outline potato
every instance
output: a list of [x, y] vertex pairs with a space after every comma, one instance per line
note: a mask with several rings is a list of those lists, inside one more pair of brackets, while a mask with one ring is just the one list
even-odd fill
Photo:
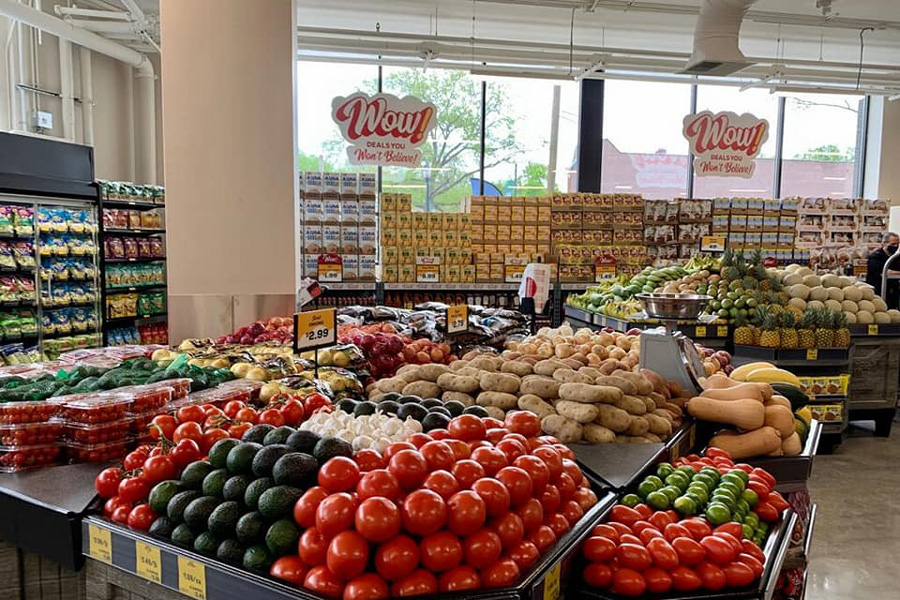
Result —
[[672, 413], [664, 409], [655, 409], [651, 414], [664, 419], [674, 428], [675, 418]]
[[442, 391], [441, 387], [435, 383], [427, 381], [416, 381], [418, 382], [409, 383], [403, 388], [401, 393], [405, 395], [415, 395], [424, 399], [437, 397], [441, 395]]
[[620, 434], [616, 436], [615, 444], [616, 443], [622, 444], [629, 443], [630, 443], [630, 436]]
[[639, 416], [632, 416], [630, 424], [626, 431], [629, 435], [636, 436], [642, 436], [649, 431], [649, 423], [646, 418]]
[[463, 368], [471, 367], [471, 362], [466, 360], [455, 360], [449, 364], [450, 370], [456, 372]]
[[591, 443], [613, 443], [616, 439], [615, 433], [609, 429], [601, 425], [592, 423], [583, 425], [583, 437], [586, 442]]
[[500, 368], [501, 372], [514, 374], [520, 377], [523, 377], [527, 375], [532, 374], [533, 370], [532, 365], [526, 362], [510, 360], [503, 363]]
[[657, 408], [663, 408], [666, 402], [666, 400], [664, 396], [660, 394], [655, 392], [651, 392], [648, 396], [656, 405]]
[[458, 401], [462, 403], [467, 407], [475, 405], [475, 399], [469, 394], [457, 391], [445, 391], [441, 396], [441, 400], [445, 403], [452, 401]]
[[[617, 365], [617, 361], [615, 360], [607, 359], [601, 364], [597, 367], [602, 376], [608, 376], [616, 369]], [[599, 377], [595, 379], [595, 384], [599, 378]]]
[[381, 392], [385, 393], [390, 392], [394, 392], [401, 393], [403, 388], [410, 383], [399, 377], [394, 377], [382, 379], [376, 382], [376, 389]]
[[419, 367], [418, 372], [419, 379], [427, 381], [436, 382], [439, 376], [450, 371], [449, 367], [447, 365], [439, 364], [427, 364]]
[[637, 396], [635, 398], [643, 402], [645, 405], [647, 412], [651, 412], [657, 408], [655, 403], [647, 397]]
[[481, 375], [485, 373], [483, 370], [472, 367], [465, 367], [454, 371], [455, 374], [475, 378], [476, 380], [480, 380]]
[[581, 356], [576, 355], [569, 358], [563, 359], [562, 361], [569, 369], [576, 370], [585, 365], [577, 359]]
[[677, 418], [681, 418], [683, 415], [683, 411], [680, 405], [671, 402], [667, 402], [663, 407], [663, 409], [670, 413]]
[[655, 434], [651, 433], [646, 433], [643, 437], [652, 443], [663, 443], [664, 440], [659, 436]]
[[595, 423], [602, 425], [617, 433], [621, 433], [627, 430], [631, 422], [631, 416], [626, 411], [607, 404], [599, 404], [597, 407], [599, 411], [599, 415]]
[[616, 375], [604, 375], [606, 376], [599, 377], [595, 379], [595, 384], [614, 387], [620, 389], [624, 394], [631, 395], [635, 395], [637, 391], [636, 387], [631, 382], [624, 378]]
[[486, 406], [484, 407], [488, 414], [489, 417], [503, 421], [505, 418], [506, 411], [500, 408], [491, 406]]
[[559, 400], [554, 404], [556, 412], [568, 418], [583, 424], [594, 421], [599, 415], [599, 410], [595, 405], [563, 400]]
[[487, 391], [491, 391], [502, 392], [512, 394], [518, 392], [520, 385], [520, 378], [516, 375], [504, 373], [486, 373], [481, 376], [479, 381], [481, 389]]
[[633, 384], [637, 392], [637, 395], [646, 396], [655, 390], [654, 389], [652, 383], [644, 375], [627, 370], [620, 372], [617, 371], [613, 373], [613, 376], [621, 377]]
[[501, 360], [486, 356], [481, 356], [470, 361], [470, 366], [486, 371], [492, 372], [496, 372], [498, 367], [497, 361]]
[[518, 398], [517, 405], [519, 409], [525, 410], [533, 413], [542, 419], [546, 416], [558, 413], [551, 403], [546, 402], [536, 395], [530, 394], [524, 394]]
[[470, 394], [479, 390], [480, 384], [478, 378], [465, 375], [460, 375], [447, 372], [440, 375], [437, 379], [437, 385], [446, 391], [455, 391]]
[[552, 376], [556, 369], [563, 368], [568, 368], [568, 365], [557, 359], [548, 359], [537, 362], [534, 366], [533, 370], [535, 374], [550, 377]]
[[569, 369], [557, 369], [553, 374], [553, 379], [561, 382], [562, 383], [584, 383], [589, 384], [593, 383], [593, 379], [576, 371]]
[[411, 372], [416, 373], [419, 369], [421, 365], [413, 364], [405, 364], [397, 369], [395, 376], [400, 376], [406, 373]]
[[499, 356], [506, 361], [513, 361], [522, 356], [521, 352], [510, 350], [504, 350]]
[[541, 430], [547, 434], [555, 436], [563, 443], [570, 443], [582, 440], [583, 429], [582, 424], [558, 414], [545, 417], [541, 421]]
[[509, 393], [490, 391], [482, 391], [476, 398], [476, 404], [485, 407], [496, 407], [505, 410], [511, 410], [516, 408], [517, 396]]
[[649, 431], [654, 434], [659, 435], [670, 435], [672, 431], [672, 423], [664, 418], [655, 414], [649, 412], [642, 417], [647, 420], [649, 425]]
[[525, 394], [533, 394], [545, 400], [551, 400], [559, 397], [560, 383], [552, 378], [538, 375], [529, 375], [522, 379], [519, 388], [520, 393]]
[[587, 376], [594, 379], [603, 375], [597, 368], [590, 366], [586, 366], [579, 369], [578, 368], [578, 372]]
[[614, 402], [613, 405], [633, 415], [644, 415], [647, 411], [647, 407], [642, 400], [633, 396], [625, 395], [621, 399]]
[[612, 403], [623, 396], [622, 392], [615, 388], [603, 386], [580, 383], [565, 383], [559, 386], [559, 394], [562, 399], [578, 402], [587, 403]]

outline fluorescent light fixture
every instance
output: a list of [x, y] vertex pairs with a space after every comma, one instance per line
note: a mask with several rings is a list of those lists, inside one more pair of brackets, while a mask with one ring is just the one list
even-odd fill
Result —
[[747, 193], [751, 192], [756, 193], [761, 193], [769, 191], [766, 189], [753, 189], [733, 188], [735, 189], [731, 189], [728, 191], [735, 192], [740, 192]]
[[543, 73], [539, 72], [507, 70], [499, 69], [472, 69], [468, 72], [473, 76], [487, 81], [513, 77], [532, 79], [538, 79], [574, 81], [576, 76], [574, 73], [571, 75], [565, 73], [551, 72]]
[[822, 178], [824, 179], [822, 180], [835, 181], [844, 181], [848, 178], [844, 177], [833, 177], [827, 176]]
[[619, 189], [628, 190], [633, 189], [633, 186], [627, 185], [617, 185], [616, 184], [615, 189]]

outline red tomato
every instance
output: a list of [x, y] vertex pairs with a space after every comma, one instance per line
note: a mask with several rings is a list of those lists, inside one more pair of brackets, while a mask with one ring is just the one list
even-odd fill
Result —
[[729, 522], [721, 525], [715, 528], [714, 533], [726, 532], [738, 540], [743, 539], [743, 530], [741, 524], [736, 522]]
[[570, 526], [574, 526], [583, 516], [584, 512], [580, 505], [575, 500], [567, 500], [561, 507], [562, 514], [566, 519]]
[[469, 490], [464, 490], [456, 493], [447, 500], [448, 515], [447, 520], [447, 528], [453, 533], [460, 536], [465, 536], [474, 533], [483, 527], [486, 518], [487, 510], [485, 502], [476, 492]]
[[492, 564], [499, 559], [502, 551], [502, 543], [499, 536], [493, 531], [487, 529], [483, 529], [467, 537], [464, 541], [464, 554], [466, 564], [476, 569], [481, 570]]
[[639, 540], [646, 546], [649, 542], [651, 540], [655, 538], [658, 539], [665, 539], [661, 533], [655, 529], [651, 528], [642, 529], [638, 535]]
[[229, 437], [237, 439], [241, 439], [244, 434], [252, 425], [251, 423], [237, 423], [229, 426], [227, 430]]
[[545, 518], [545, 522], [554, 532], [557, 538], [561, 538], [563, 534], [567, 532], [570, 528], [569, 522], [566, 517], [559, 513], [554, 513]]
[[149, 495], [150, 487], [149, 483], [142, 477], [123, 478], [118, 487], [118, 495], [124, 503], [135, 503], [145, 499]]
[[623, 596], [639, 596], [643, 595], [646, 589], [646, 583], [642, 575], [638, 572], [629, 568], [618, 568], [613, 575], [613, 584], [612, 591]]
[[486, 427], [484, 421], [480, 418], [474, 415], [463, 414], [452, 419], [448, 426], [448, 432], [454, 438], [465, 441], [474, 440], [483, 440], [486, 434]]
[[150, 421], [150, 430], [151, 436], [155, 439], [159, 439], [161, 436], [171, 441], [175, 430], [177, 426], [177, 421], [170, 415], [158, 415]]
[[342, 456], [337, 456], [329, 460], [320, 467], [318, 474], [318, 481], [319, 485], [328, 491], [333, 493], [353, 490], [361, 478], [359, 466], [352, 459]]
[[540, 420], [536, 415], [528, 411], [511, 411], [506, 414], [504, 421], [504, 426], [511, 432], [520, 434], [526, 437], [532, 437], [540, 435], [541, 431]]
[[357, 485], [356, 490], [360, 500], [375, 496], [381, 496], [393, 500], [399, 500], [401, 493], [400, 487], [396, 478], [386, 469], [375, 469], [362, 475]]
[[115, 522], [122, 524], [127, 524], [132, 508], [130, 504], [121, 504], [113, 510], [111, 515], [111, 519]]
[[513, 466], [521, 468], [529, 474], [532, 480], [533, 486], [533, 492], [536, 496], [542, 492], [550, 481], [550, 471], [545, 462], [536, 456], [528, 455], [517, 457], [513, 462]]
[[361, 575], [365, 569], [369, 556], [369, 549], [367, 541], [360, 533], [351, 530], [338, 533], [330, 542], [326, 554], [326, 563], [329, 570], [341, 579], [347, 580]]
[[315, 486], [307, 490], [296, 503], [293, 510], [294, 521], [301, 527], [305, 528], [312, 527], [315, 523], [316, 510], [318, 506], [329, 494], [323, 487]]
[[178, 409], [176, 412], [176, 418], [179, 423], [193, 422], [202, 423], [206, 417], [204, 410], [198, 405], [188, 405]]
[[774, 476], [769, 473], [763, 469], [759, 468], [754, 468], [749, 474], [761, 478], [769, 487], [774, 489], [777, 485], [777, 481]]
[[508, 466], [499, 470], [496, 475], [496, 479], [500, 481], [507, 489], [509, 493], [511, 505], [515, 507], [523, 504], [532, 498], [533, 484], [530, 476], [523, 468], [512, 466]]
[[438, 587], [440, 592], [445, 592], [469, 590], [475, 590], [482, 587], [481, 579], [477, 571], [471, 567], [467, 566], [458, 566], [441, 574], [438, 580]]
[[142, 476], [150, 486], [165, 480], [177, 479], [178, 474], [178, 470], [175, 464], [169, 456], [157, 456], [149, 457], [144, 463], [142, 469]]
[[420, 555], [416, 542], [410, 537], [403, 535], [399, 535], [390, 541], [379, 546], [375, 554], [374, 564], [378, 574], [390, 581], [397, 581], [411, 574], [419, 564]]
[[543, 491], [540, 495], [540, 500], [545, 516], [556, 512], [560, 507], [562, 503], [562, 499], [558, 488], [554, 485], [548, 485], [544, 487]]
[[127, 519], [128, 526], [138, 530], [147, 531], [158, 515], [151, 510], [148, 504], [141, 504], [134, 507], [129, 513]]
[[455, 460], [458, 461], [469, 458], [471, 452], [466, 442], [459, 440], [449, 438], [442, 441], [450, 446], [454, 454]]
[[514, 439], [505, 438], [496, 443], [496, 448], [504, 453], [509, 464], [510, 464], [517, 458], [527, 454], [527, 449], [523, 444]]
[[448, 509], [445, 501], [435, 492], [425, 489], [420, 489], [410, 493], [404, 500], [402, 508], [402, 517], [404, 529], [411, 534], [423, 536], [432, 534], [440, 529], [446, 522]]
[[344, 590], [344, 585], [342, 581], [324, 565], [319, 565], [312, 568], [308, 571], [303, 585], [310, 590], [328, 598], [341, 598]]
[[757, 494], [759, 502], [762, 503], [767, 500], [771, 491], [768, 485], [759, 480], [752, 479], [747, 483], [747, 488], [753, 491]]
[[95, 478], [94, 483], [96, 492], [104, 499], [109, 499], [114, 497], [118, 492], [118, 487], [122, 480], [124, 474], [121, 468], [111, 467], [100, 472]]
[[415, 450], [418, 448], [408, 441], [402, 441], [400, 442], [394, 442], [386, 447], [383, 453], [384, 460], [389, 462], [392, 457], [401, 450], [407, 449], [411, 450]]
[[704, 519], [695, 518], [685, 520], [680, 523], [683, 527], [689, 531], [693, 539], [698, 542], [705, 537], [712, 534], [712, 530], [708, 522]]
[[762, 520], [766, 522], [775, 522], [779, 517], [779, 512], [771, 503], [760, 501], [753, 510], [758, 516]]
[[617, 533], [620, 538], [625, 534], [632, 535], [634, 534], [630, 527], [621, 523], [611, 521], [605, 524], [614, 529]]
[[298, 554], [305, 564], [310, 566], [325, 565], [329, 541], [314, 527], [310, 527], [303, 532], [300, 537], [298, 543]]
[[763, 563], [754, 556], [744, 553], [740, 553], [736, 559], [737, 562], [747, 565], [753, 572], [754, 578], [758, 578], [762, 576], [764, 569]]
[[376, 543], [381, 543], [393, 538], [399, 533], [401, 526], [401, 514], [399, 508], [391, 501], [382, 497], [372, 497], [362, 501], [356, 511], [355, 520], [356, 529], [366, 540]]
[[754, 557], [759, 561], [765, 563], [765, 556], [761, 549], [755, 544], [749, 540], [741, 540], [742, 546], [742, 552], [750, 555]]
[[509, 464], [506, 455], [499, 449], [495, 447], [480, 447], [472, 451], [471, 458], [483, 466], [487, 476], [492, 477]]
[[704, 452], [705, 456], [713, 459], [718, 457], [727, 459], [731, 461], [731, 455], [726, 451], [722, 449], [714, 447], [710, 447]]
[[420, 432], [417, 432], [408, 437], [406, 441], [411, 444], [416, 448], [419, 449], [425, 444], [433, 440], [433, 438], [428, 434]]
[[691, 566], [698, 564], [706, 558], [706, 549], [690, 537], [682, 537], [674, 539], [670, 542], [677, 554], [681, 564]]
[[296, 399], [288, 399], [279, 409], [285, 424], [291, 426], [296, 426], [302, 423], [306, 418], [306, 413], [302, 402]]
[[640, 545], [627, 543], [619, 545], [616, 549], [616, 557], [622, 567], [642, 571], [651, 566], [652, 562], [651, 556], [647, 548]]
[[503, 422], [497, 419], [490, 417], [486, 417], [481, 420], [484, 422], [486, 429], [499, 428], [503, 428]]
[[319, 503], [316, 511], [315, 524], [316, 529], [328, 540], [340, 532], [350, 528], [354, 521], [357, 502], [350, 494], [343, 492], [330, 495]]
[[679, 523], [673, 523], [666, 526], [663, 532], [666, 539], [670, 542], [677, 538], [681, 537], [693, 539], [693, 537], [688, 529]]
[[284, 556], [275, 561], [270, 570], [270, 575], [298, 586], [302, 586], [304, 582], [307, 571], [306, 567], [302, 560], [297, 556]]
[[356, 453], [353, 458], [362, 473], [384, 468], [386, 464], [381, 455], [375, 449], [362, 449]]
[[646, 583], [647, 590], [653, 593], [665, 593], [671, 589], [673, 582], [671, 576], [664, 570], [657, 567], [651, 567], [642, 573]]
[[531, 542], [527, 540], [522, 540], [510, 550], [509, 555], [516, 563], [520, 570], [524, 572], [528, 569], [536, 562], [539, 557], [539, 553], [536, 546]]
[[488, 428], [485, 437], [486, 441], [490, 442], [492, 446], [497, 444], [504, 436], [508, 432], [503, 428], [498, 428]]
[[657, 530], [657, 528], [653, 525], [647, 521], [643, 520], [639, 520], [632, 524], [631, 527], [632, 532], [639, 535], [642, 531], [649, 528], [650, 529]]
[[432, 471], [451, 469], [456, 460], [455, 455], [450, 445], [444, 441], [432, 440], [421, 446], [419, 450], [426, 461], [429, 469]]
[[463, 554], [463, 547], [458, 537], [450, 532], [443, 531], [424, 537], [420, 544], [420, 553], [422, 566], [433, 572], [442, 572], [457, 567], [462, 562]]
[[460, 490], [460, 486], [455, 477], [447, 471], [441, 470], [430, 473], [422, 485], [423, 489], [429, 489], [436, 492], [446, 501], [451, 496]]
[[511, 586], [520, 576], [520, 569], [514, 560], [510, 558], [505, 558], [498, 561], [481, 571], [482, 580], [486, 588]]
[[395, 582], [391, 587], [391, 597], [416, 596], [435, 594], [438, 589], [437, 580], [434, 575], [423, 569], [419, 569], [400, 580]]
[[636, 510], [627, 506], [621, 505], [615, 505], [610, 512], [610, 520], [614, 522], [622, 523], [629, 526], [637, 521], [642, 520], [641, 514]]
[[202, 442], [200, 445], [204, 456], [207, 455], [209, 450], [217, 441], [230, 437], [230, 433], [220, 428], [213, 428], [204, 432]]
[[535, 544], [541, 554], [545, 552], [556, 543], [557, 537], [551, 528], [545, 525], [542, 525], [529, 535], [529, 541]]
[[201, 451], [199, 446], [194, 440], [188, 439], [183, 439], [169, 452], [169, 456], [178, 469], [182, 469], [192, 462], [199, 460], [201, 457]]
[[655, 566], [665, 570], [670, 570], [679, 565], [679, 559], [677, 554], [673, 547], [665, 539], [659, 538], [649, 540], [646, 546], [649, 553]]
[[694, 570], [700, 578], [704, 589], [714, 591], [720, 590], [726, 586], [726, 577], [724, 572], [719, 566], [707, 561], [703, 561], [694, 567]]
[[490, 517], [500, 516], [508, 512], [510, 507], [510, 495], [506, 487], [496, 479], [485, 477], [473, 483], [471, 487], [485, 502], [487, 514]]
[[445, 429], [434, 429], [429, 431], [428, 435], [429, 435], [435, 440], [446, 440], [451, 438], [450, 433]]
[[622, 534], [620, 536], [619, 543], [622, 544], [626, 543], [639, 545], [643, 545], [643, 542], [637, 537], [632, 534]]
[[714, 535], [706, 537], [699, 542], [706, 552], [706, 558], [713, 563], [720, 565], [726, 565], [732, 562], [736, 556], [736, 552], [730, 543], [726, 540], [718, 536]]
[[485, 477], [485, 470], [480, 464], [473, 460], [469, 459], [463, 459], [457, 461], [453, 466], [451, 472], [457, 480], [462, 488], [470, 488], [473, 483], [481, 478]]
[[607, 564], [591, 563], [584, 568], [583, 577], [585, 581], [589, 586], [601, 588], [606, 588], [612, 583], [613, 575], [612, 569]]
[[591, 536], [598, 536], [605, 537], [616, 543], [618, 542], [619, 534], [617, 530], [609, 524], [599, 524], [594, 527], [591, 532]]
[[522, 520], [526, 533], [530, 533], [539, 527], [543, 522], [543, 508], [539, 500], [535, 498], [530, 498], [525, 503], [518, 507], [515, 511]]
[[311, 416], [315, 412], [322, 407], [331, 406], [332, 403], [328, 397], [315, 391], [314, 393], [307, 395], [303, 400], [304, 407], [307, 417]]
[[580, 468], [574, 460], [567, 458], [562, 458], [562, 462], [563, 472], [565, 473], [570, 477], [577, 487], [581, 487], [586, 484], [585, 478]]
[[562, 458], [558, 451], [551, 447], [547, 446], [543, 446], [535, 449], [532, 454], [544, 461], [550, 472], [550, 481], [555, 482], [562, 472]]
[[425, 459], [419, 451], [408, 449], [401, 449], [389, 459], [388, 469], [395, 478], [402, 489], [409, 490], [413, 490], [419, 488], [429, 473], [428, 465]]
[[236, 421], [255, 424], [258, 420], [258, 412], [254, 409], [250, 407], [244, 407], [237, 412], [234, 418]]
[[129, 503], [122, 501], [119, 496], [114, 496], [107, 500], [104, 504], [103, 514], [108, 518], [111, 518], [112, 514], [118, 507], [123, 506], [127, 506], [129, 513], [133, 505]]
[[501, 540], [503, 550], [507, 552], [520, 543], [524, 537], [525, 531], [522, 519], [514, 513], [510, 512], [493, 520], [489, 525], [490, 529], [497, 533]]
[[728, 542], [732, 548], [735, 556], [741, 553], [742, 547], [740, 540], [743, 536], [741, 535], [737, 537], [726, 531], [718, 531], [714, 532], [713, 536], [721, 538]]
[[238, 411], [246, 406], [244, 402], [237, 400], [233, 400], [228, 402], [224, 405], [223, 413], [231, 419], [235, 419], [234, 418]]
[[593, 536], [586, 539], [581, 550], [587, 560], [593, 562], [607, 562], [614, 558], [616, 553], [616, 544], [609, 538], [598, 536]]
[[123, 461], [124, 470], [131, 471], [141, 468], [144, 461], [149, 457], [149, 452], [140, 448], [127, 454]]
[[678, 591], [690, 591], [698, 589], [702, 584], [702, 580], [695, 571], [685, 566], [678, 566], [670, 572], [673, 584], [673, 588]]
[[779, 513], [787, 509], [790, 505], [782, 496], [778, 491], [772, 491], [766, 501], [774, 506]]
[[386, 600], [390, 595], [388, 583], [382, 578], [377, 575], [370, 573], [366, 573], [347, 582], [346, 586], [343, 593], [343, 600]]
[[183, 439], [190, 439], [194, 441], [199, 445], [202, 445], [203, 441], [203, 431], [200, 424], [197, 422], [189, 421], [178, 425], [173, 434], [173, 440], [176, 444]]
[[723, 567], [728, 587], [742, 587], [749, 586], [755, 579], [754, 572], [751, 567], [746, 564], [739, 562], [733, 562]]
[[259, 413], [257, 422], [260, 424], [268, 424], [277, 427], [285, 425], [285, 419], [282, 413], [276, 409], [266, 409]]

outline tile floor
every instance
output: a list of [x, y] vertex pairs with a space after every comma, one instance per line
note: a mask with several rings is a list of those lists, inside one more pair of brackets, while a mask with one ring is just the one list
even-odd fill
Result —
[[812, 501], [818, 504], [818, 516], [814, 531], [809, 578], [808, 600], [900, 600], [900, 448], [900, 423], [895, 422], [891, 438], [874, 438], [869, 431], [856, 431], [831, 455], [818, 456], [815, 461], [810, 486]]

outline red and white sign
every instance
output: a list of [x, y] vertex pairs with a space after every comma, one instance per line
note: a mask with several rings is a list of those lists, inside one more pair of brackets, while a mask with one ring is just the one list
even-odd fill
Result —
[[690, 144], [690, 151], [694, 156], [694, 171], [697, 176], [752, 177], [755, 167], [755, 159], [768, 136], [769, 124], [765, 119], [760, 119], [748, 113], [740, 115], [730, 112], [713, 113], [708, 110], [699, 113], [687, 115], [683, 121], [683, 134]]
[[347, 148], [348, 157], [351, 164], [413, 167], [418, 166], [421, 160], [421, 152], [418, 148], [426, 139], [429, 132], [437, 123], [435, 106], [412, 96], [400, 98], [390, 94], [374, 94], [356, 93], [346, 97], [335, 97], [332, 103], [332, 117], [339, 127], [342, 135], [351, 145]]

